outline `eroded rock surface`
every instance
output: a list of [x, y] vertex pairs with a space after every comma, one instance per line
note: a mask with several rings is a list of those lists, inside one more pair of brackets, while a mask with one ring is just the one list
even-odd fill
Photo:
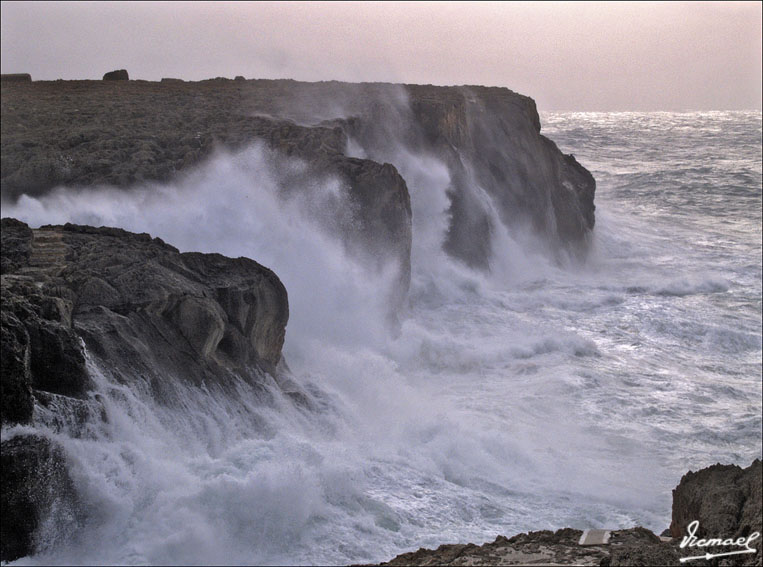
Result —
[[[179, 253], [177, 249], [146, 234], [134, 234], [118, 229], [69, 225], [44, 227], [34, 230], [14, 219], [2, 219], [2, 328], [2, 374], [0, 378], [0, 418], [3, 426], [37, 424], [78, 437], [89, 424], [104, 418], [97, 396], [87, 396], [93, 385], [83, 345], [94, 360], [118, 382], [146, 384], [160, 403], [174, 404], [171, 394], [177, 381], [207, 388], [229, 388], [237, 379], [256, 381], [266, 373], [277, 374], [288, 316], [287, 292], [274, 272], [246, 258], [231, 259], [217, 254]], [[12, 560], [35, 550], [34, 533], [50, 514], [77, 508], [62, 450], [52, 440], [21, 430], [2, 440], [2, 537], [0, 560]]]

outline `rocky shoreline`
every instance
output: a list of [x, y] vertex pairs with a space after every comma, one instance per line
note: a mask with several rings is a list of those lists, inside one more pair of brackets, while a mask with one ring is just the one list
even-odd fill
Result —
[[[281, 160], [301, 159], [304, 178], [337, 178], [348, 188], [352, 214], [338, 209], [325, 223], [336, 228], [349, 251], [380, 263], [395, 259], [400, 270], [392, 307], [404, 304], [410, 281], [413, 194], [421, 189], [405, 164], [406, 152], [437, 159], [447, 171], [449, 206], [445, 250], [475, 269], [488, 269], [496, 224], [528, 226], [553, 249], [585, 254], [594, 224], [595, 181], [587, 170], [540, 133], [540, 123], [533, 99], [501, 88], [215, 79], [196, 83], [177, 81], [2, 81], [2, 197], [5, 202], [46, 195], [60, 186], [83, 190], [105, 184], [127, 191], [149, 183], [168, 183], [222, 151], [235, 151], [257, 142], [265, 145]], [[101, 400], [92, 394], [91, 367], [108, 368], [114, 382], [147, 389], [161, 403], [172, 404], [177, 385], [232, 391], [235, 380], [279, 389], [296, 404], [309, 405], [309, 399], [290, 379], [281, 353], [289, 314], [288, 293], [275, 273], [251, 259], [182, 252], [159, 239], [118, 229], [67, 224], [33, 229], [19, 220], [2, 218], [2, 376], [0, 380], [0, 419], [4, 430], [29, 428], [2, 441], [2, 509], [0, 561], [14, 560], [36, 552], [35, 533], [53, 508], [72, 520], [60, 530], [75, 529], [81, 511], [61, 446], [30, 430], [36, 425], [73, 435], [86, 435], [89, 426], [107, 419]], [[382, 565], [511, 565], [524, 564], [675, 565], [685, 554], [677, 545], [691, 521], [700, 521], [697, 537], [745, 538], [761, 529], [761, 463], [758, 459], [748, 469], [720, 464], [684, 476], [674, 492], [670, 541], [642, 528], [612, 531], [606, 544], [578, 545], [584, 532], [568, 528], [502, 537], [484, 545], [456, 544], [401, 555]], [[757, 553], [721, 559], [717, 565], [761, 565], [760, 544]], [[286, 179], [283, 191], [294, 190]]]
[[[763, 475], [761, 460], [757, 459], [747, 468], [717, 464], [699, 471], [686, 473], [673, 491], [673, 509], [671, 526], [660, 536], [642, 527], [610, 531], [608, 536], [588, 544], [582, 530], [567, 528], [553, 531], [541, 531], [519, 534], [509, 538], [498, 536], [494, 541], [480, 546], [473, 544], [445, 544], [434, 550], [422, 548], [414, 552], [405, 553], [379, 565], [400, 566], [471, 565], [567, 565], [646, 566], [683, 565], [681, 558], [702, 556], [706, 553], [718, 554], [754, 549], [756, 553], [745, 553], [692, 561], [699, 565], [728, 566], [759, 566], [763, 564], [763, 502], [761, 498]], [[690, 532], [698, 539], [688, 543], [701, 544], [703, 539], [719, 538], [734, 540], [734, 545], [718, 546], [680, 545]], [[692, 533], [689, 526], [694, 520], [700, 523]], [[748, 545], [737, 545], [741, 541]]]

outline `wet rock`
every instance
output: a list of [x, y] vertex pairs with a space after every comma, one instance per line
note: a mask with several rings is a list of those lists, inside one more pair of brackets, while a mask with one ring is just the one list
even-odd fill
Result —
[[[23, 424], [64, 432], [73, 437], [86, 434], [90, 425], [106, 419], [98, 394], [90, 395], [92, 383], [82, 346], [83, 341], [97, 365], [122, 383], [148, 383], [158, 403], [183, 403], [170, 394], [179, 382], [212, 388], [229, 388], [239, 380], [267, 380], [263, 373], [287, 368], [281, 356], [288, 314], [288, 301], [285, 288], [273, 272], [247, 258], [230, 259], [218, 254], [179, 253], [175, 248], [146, 234], [134, 234], [123, 230], [72, 225], [42, 227], [33, 231], [14, 219], [2, 219], [2, 254], [5, 261], [1, 282], [0, 338], [2, 349], [0, 383], [0, 416], [3, 426]], [[69, 537], [79, 521], [74, 490], [67, 473], [63, 451], [44, 437], [21, 434], [6, 440], [4, 432], [0, 478], [2, 500], [0, 561], [13, 560], [37, 551], [41, 540]], [[56, 533], [47, 534], [45, 525]]]
[[31, 383], [29, 335], [23, 323], [13, 313], [3, 308], [0, 314], [0, 345], [2, 352], [0, 359], [0, 422], [4, 424], [28, 423], [32, 418], [33, 403]]
[[268, 269], [246, 258], [231, 259], [217, 254], [180, 253], [175, 248], [146, 234], [134, 234], [123, 230], [72, 225], [44, 227], [35, 232], [32, 246], [19, 246], [29, 228], [22, 223], [4, 220], [3, 247], [12, 251], [7, 256], [22, 258], [7, 265], [29, 264], [3, 275], [3, 340], [12, 356], [4, 358], [3, 390], [10, 394], [2, 409], [17, 423], [28, 419], [31, 392], [37, 390], [81, 399], [90, 386], [80, 340], [108, 367], [126, 375], [138, 374], [160, 382], [162, 375], [179, 376], [196, 383], [229, 381], [231, 369], [250, 367], [273, 373], [280, 362], [288, 313], [287, 292], [278, 278]]
[[0, 495], [2, 510], [0, 517], [0, 561], [11, 561], [33, 553], [39, 545], [35, 538], [43, 523], [51, 520], [57, 524], [61, 532], [66, 532], [77, 522], [78, 514], [72, 483], [67, 471], [65, 459], [62, 450], [43, 437], [32, 435], [13, 437], [0, 443], [0, 477], [2, 484]]

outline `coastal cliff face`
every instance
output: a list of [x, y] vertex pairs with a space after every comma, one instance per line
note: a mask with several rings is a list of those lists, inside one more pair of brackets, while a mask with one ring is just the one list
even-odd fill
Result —
[[[399, 297], [404, 297], [410, 279], [411, 197], [424, 190], [404, 162], [407, 152], [437, 160], [446, 166], [450, 221], [444, 249], [471, 266], [488, 269], [498, 230], [528, 227], [547, 242], [552, 251], [564, 249], [583, 254], [594, 220], [595, 182], [589, 172], [540, 133], [540, 121], [533, 100], [503, 88], [279, 81], [260, 80], [234, 81], [219, 79], [197, 82], [75, 81], [8, 83], [2, 86], [2, 199], [14, 200], [23, 194], [39, 196], [58, 186], [92, 186], [104, 184], [128, 188], [147, 181], [167, 182], [210, 157], [219, 149], [235, 151], [260, 140], [283, 156], [304, 160], [310, 178], [335, 177], [349, 190], [351, 215], [338, 209], [327, 224], [339, 228], [348, 248], [380, 265], [394, 259], [399, 265]], [[285, 180], [286, 193], [295, 185]]]
[[[107, 369], [116, 383], [150, 389], [153, 399], [167, 405], [179, 402], [173, 393], [180, 381], [191, 387], [228, 391], [238, 378], [254, 383], [268, 375], [277, 378], [288, 315], [288, 301], [285, 289], [275, 273], [247, 258], [230, 259], [217, 254], [179, 253], [175, 248], [146, 234], [134, 234], [118, 229], [64, 225], [31, 230], [26, 224], [7, 218], [2, 220], [2, 366], [0, 416], [3, 426], [40, 424], [78, 436], [105, 415], [97, 397], [88, 396], [93, 386], [88, 355], [97, 367]], [[62, 452], [47, 438], [29, 434], [2, 441], [3, 477], [2, 560], [15, 559], [33, 550], [32, 537], [42, 518], [54, 506], [76, 507]]]
[[[243, 152], [255, 143], [266, 147], [277, 171], [279, 196], [287, 201], [294, 192], [309, 193], [324, 181], [339, 183], [343, 197], [330, 206], [309, 211], [325, 229], [340, 240], [349, 255], [386, 277], [394, 265], [393, 288], [386, 299], [393, 322], [406, 301], [411, 275], [411, 257], [417, 200], [432, 189], [446, 196], [447, 227], [436, 245], [472, 268], [488, 270], [502, 231], [529, 231], [551, 251], [583, 254], [594, 223], [594, 180], [584, 168], [540, 134], [540, 124], [533, 100], [503, 88], [222, 80], [154, 83], [127, 81], [2, 82], [2, 163], [0, 184], [3, 202], [47, 195], [60, 186], [80, 191], [104, 185], [127, 191], [173, 182], [220, 154]], [[274, 385], [300, 406], [311, 402], [289, 378], [281, 354], [288, 315], [287, 291], [273, 272], [249, 259], [182, 252], [156, 238], [119, 229], [66, 224], [35, 229], [12, 219], [2, 219], [2, 367], [0, 420], [14, 434], [2, 443], [2, 561], [36, 552], [36, 535], [54, 510], [59, 523], [74, 531], [82, 514], [65, 450], [54, 440], [57, 434], [83, 438], [109, 415], [97, 389], [98, 373], [108, 373], [108, 384], [123, 385], [183, 414], [190, 409], [180, 390], [220, 392], [233, 399], [240, 381], [266, 390]], [[41, 434], [30, 434], [25, 426], [40, 427]], [[434, 178], [429, 166], [444, 173]]]

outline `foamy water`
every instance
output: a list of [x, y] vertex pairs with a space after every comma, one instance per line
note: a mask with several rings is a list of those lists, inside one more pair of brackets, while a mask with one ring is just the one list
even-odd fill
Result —
[[342, 198], [342, 186], [329, 182], [285, 204], [276, 194], [282, 163], [258, 146], [233, 156], [222, 155], [174, 185], [124, 193], [113, 189], [78, 192], [62, 191], [41, 200], [24, 199], [2, 211], [34, 225], [67, 222], [116, 226], [160, 237], [182, 249], [248, 256], [275, 270], [288, 289], [291, 314], [284, 351], [297, 383], [311, 393], [318, 411], [295, 408], [271, 382], [256, 391], [242, 381], [235, 400], [219, 392], [177, 388], [179, 410], [157, 405], [144, 390], [114, 384], [91, 362], [97, 392], [105, 399], [109, 420], [80, 438], [47, 432], [64, 445], [85, 516], [74, 528], [61, 511], [47, 522], [39, 536], [44, 551], [20, 563], [268, 563], [341, 564], [385, 560], [401, 552], [447, 542], [481, 542], [531, 529], [646, 526], [660, 533], [670, 522], [671, 490], [684, 472], [721, 461], [747, 465], [761, 452], [761, 113], [543, 114], [543, 132], [592, 171], [597, 180], [597, 220], [590, 257], [582, 264], [548, 260], [528, 235], [506, 227], [495, 236], [491, 275], [475, 272], [449, 259], [440, 249], [446, 225], [448, 171], [434, 158], [398, 151], [395, 162], [409, 183], [414, 217], [413, 269], [410, 302], [398, 335], [389, 335], [381, 302], [394, 274], [378, 273], [347, 256], [341, 244], [305, 214]]

